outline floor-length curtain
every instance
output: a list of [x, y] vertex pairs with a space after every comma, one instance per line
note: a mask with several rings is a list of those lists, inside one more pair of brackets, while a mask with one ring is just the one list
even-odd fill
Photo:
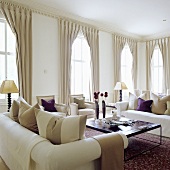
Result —
[[131, 70], [132, 74], [133, 88], [136, 89], [137, 89], [137, 42], [131, 39], [127, 39], [127, 42], [129, 46], [130, 50], [132, 54], [133, 59], [132, 64], [132, 72]]
[[80, 26], [77, 24], [70, 21], [64, 20], [65, 19], [60, 19], [59, 23], [60, 35], [60, 68], [61, 72], [60, 77], [60, 102], [67, 104], [69, 103], [69, 98], [71, 86], [71, 59], [72, 49], [72, 45], [78, 34], [80, 30]]
[[99, 90], [99, 34], [98, 36], [99, 31], [98, 30], [94, 28], [86, 27], [84, 27], [86, 26], [82, 27], [82, 31], [84, 35], [87, 40], [89, 47], [90, 45], [91, 59], [91, 70], [92, 76], [91, 74], [92, 80], [92, 90], [90, 96], [91, 97], [90, 100], [92, 101], [94, 97], [93, 96], [94, 92], [100, 91]]
[[29, 103], [31, 104], [32, 102], [32, 12], [29, 10], [10, 4], [4, 2], [0, 2], [0, 9], [16, 37], [16, 61], [18, 73], [18, 78], [20, 95]]
[[166, 90], [170, 88], [170, 66], [169, 68], [170, 64], [170, 51], [168, 51], [168, 48], [170, 48], [169, 46], [170, 46], [169, 42], [170, 38], [161, 38], [163, 39], [158, 39], [158, 45], [162, 54], [163, 64], [163, 93], [165, 93], [168, 91]]
[[149, 90], [151, 89], [151, 61], [153, 53], [156, 43], [156, 42], [157, 41], [154, 40], [146, 42], [146, 72], [147, 70], [146, 79], [146, 89]]
[[[126, 38], [116, 35], [113, 35], [113, 54], [114, 54], [113, 58], [114, 64], [113, 62], [114, 67], [113, 80], [113, 89], [114, 87], [115, 86], [117, 82], [121, 81], [121, 54], [124, 47], [126, 43]], [[118, 95], [118, 91], [113, 91], [113, 102], [117, 102], [119, 100], [118, 97], [119, 97]]]

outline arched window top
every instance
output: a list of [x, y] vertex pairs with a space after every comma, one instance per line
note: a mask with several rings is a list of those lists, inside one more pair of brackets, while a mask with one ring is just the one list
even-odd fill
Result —
[[162, 84], [163, 80], [163, 63], [162, 54], [160, 50], [158, 45], [156, 45], [154, 50], [153, 53], [151, 61], [151, 88], [153, 92], [157, 93], [161, 93], [163, 92], [163, 88]]

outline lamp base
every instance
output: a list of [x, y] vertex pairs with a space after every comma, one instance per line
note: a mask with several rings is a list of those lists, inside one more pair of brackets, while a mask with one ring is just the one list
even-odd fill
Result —
[[120, 90], [120, 98], [119, 100], [121, 103], [122, 99], [122, 90]]
[[7, 111], [9, 112], [11, 105], [11, 93], [8, 93], [8, 110]]

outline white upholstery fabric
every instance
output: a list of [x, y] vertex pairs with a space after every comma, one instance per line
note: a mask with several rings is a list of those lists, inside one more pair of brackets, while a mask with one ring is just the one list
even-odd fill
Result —
[[[101, 149], [99, 144], [96, 140], [92, 138], [88, 138], [77, 141], [59, 145], [54, 145], [50, 142], [44, 138], [43, 138], [31, 131], [30, 131], [14, 121], [7, 116], [0, 113], [0, 138], [3, 139], [0, 143], [0, 155], [7, 165], [10, 170], [23, 170], [27, 169], [29, 160], [30, 164], [28, 165], [32, 167], [28, 170], [95, 170], [100, 169], [99, 164], [99, 159], [101, 155]], [[121, 134], [124, 142], [124, 148], [126, 148], [128, 140], [125, 135]]]

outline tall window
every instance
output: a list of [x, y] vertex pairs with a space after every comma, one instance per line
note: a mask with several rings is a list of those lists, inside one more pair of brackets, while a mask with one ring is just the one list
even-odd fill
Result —
[[[121, 58], [121, 81], [125, 83], [129, 91], [131, 91], [133, 87], [132, 84], [132, 71], [131, 73], [132, 69], [132, 54], [128, 45], [129, 44], [125, 44], [125, 45], [122, 51]], [[123, 97], [124, 99], [128, 98], [128, 91], [123, 91]]]
[[132, 69], [132, 54], [128, 45], [129, 44], [126, 44], [122, 51], [121, 58], [121, 81], [125, 82], [125, 83], [130, 91], [131, 89], [132, 91], [132, 71], [131, 73]]
[[91, 73], [90, 63], [91, 57], [90, 52], [90, 48], [86, 40], [82, 34], [80, 33], [75, 40], [72, 46], [71, 66], [71, 94], [83, 94], [87, 100], [90, 99], [90, 91]]
[[[10, 28], [5, 20], [1, 19], [0, 20], [0, 85], [2, 84], [3, 80], [14, 80], [17, 86], [18, 83], [17, 72], [16, 62], [15, 45], [15, 37]], [[0, 94], [0, 99], [1, 101], [5, 99], [6, 97], [6, 95], [2, 94]], [[11, 94], [12, 98], [15, 98], [19, 95], [17, 94]]]
[[151, 87], [153, 92], [158, 93], [162, 93], [163, 91], [162, 83], [163, 79], [163, 65], [162, 54], [158, 46], [159, 45], [157, 45], [154, 50], [152, 57], [151, 64], [151, 79], [152, 87]]

